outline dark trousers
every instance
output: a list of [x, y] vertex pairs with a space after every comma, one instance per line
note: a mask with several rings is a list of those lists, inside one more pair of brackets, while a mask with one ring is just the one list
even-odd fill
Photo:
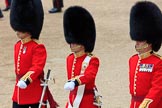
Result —
[[4, 17], [3, 16], [3, 14], [0, 8], [0, 18]]
[[63, 6], [63, 0], [53, 0], [53, 7], [56, 8], [62, 8]]
[[30, 108], [28, 107], [33, 108], [38, 108], [39, 107], [39, 103], [35, 104], [31, 104], [23, 105], [19, 105], [15, 102], [13, 102], [13, 104], [12, 108]]
[[11, 1], [13, 0], [8, 0], [9, 5], [11, 5]]
[[[12, 108], [38, 108], [39, 107], [39, 103], [34, 104], [30, 104], [20, 105], [16, 102], [13, 102], [13, 104]], [[40, 108], [47, 108], [47, 105], [43, 106]]]

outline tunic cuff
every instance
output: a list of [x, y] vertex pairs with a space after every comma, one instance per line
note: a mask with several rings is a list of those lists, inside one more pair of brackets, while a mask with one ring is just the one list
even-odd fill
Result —
[[30, 78], [31, 74], [35, 73], [32, 71], [30, 71], [28, 72], [20, 79], [26, 82], [28, 84], [32, 82], [32, 78], [31, 77]]
[[145, 98], [141, 104], [140, 104], [139, 108], [148, 108], [150, 104], [153, 100], [148, 98]]

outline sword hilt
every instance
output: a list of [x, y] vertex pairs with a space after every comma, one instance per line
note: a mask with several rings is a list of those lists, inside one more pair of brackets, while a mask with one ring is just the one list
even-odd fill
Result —
[[47, 74], [46, 79], [49, 79], [50, 74], [51, 70], [49, 68]]

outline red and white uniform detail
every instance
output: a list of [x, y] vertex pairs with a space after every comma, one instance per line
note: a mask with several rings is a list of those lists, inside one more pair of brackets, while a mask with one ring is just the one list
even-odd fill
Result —
[[[95, 79], [98, 71], [99, 63], [99, 59], [96, 57], [94, 57], [92, 56], [89, 62], [89, 64], [85, 70], [83, 75], [80, 75], [81, 70], [82, 68], [82, 64], [87, 55], [88, 54], [84, 54], [83, 56], [75, 58], [74, 55], [75, 54], [70, 54], [67, 58], [67, 72], [68, 80], [70, 80], [74, 78], [75, 79], [76, 77], [80, 85], [84, 85], [85, 83], [84, 93], [82, 99], [80, 103], [79, 108], [96, 108], [98, 107], [93, 104], [94, 100], [94, 93], [93, 89], [95, 86]], [[76, 97], [77, 93], [78, 87], [75, 87], [75, 89], [71, 91], [70, 90], [69, 99], [70, 103], [72, 106], [73, 108], [73, 103]], [[68, 104], [67, 102], [66, 108], [68, 108]]]
[[162, 108], [162, 62], [161, 57], [155, 54], [148, 53], [143, 56], [140, 56], [137, 54], [131, 57], [129, 61], [129, 74], [130, 86], [129, 84], [130, 89], [130, 93], [132, 97], [131, 101], [130, 108]]
[[[15, 66], [16, 82], [12, 99], [13, 101], [23, 105], [24, 104], [32, 104], [37, 103], [41, 100], [40, 99], [42, 92], [42, 87], [40, 86], [41, 82], [40, 80], [43, 74], [43, 70], [45, 65], [47, 54], [46, 55], [46, 50], [43, 44], [40, 44], [33, 40], [29, 39], [25, 40], [27, 41], [21, 42], [23, 41], [19, 41], [15, 44], [14, 51], [14, 60]], [[21, 79], [24, 80], [28, 79], [30, 82], [26, 89], [22, 89], [17, 86], [17, 82]], [[46, 99], [46, 96], [45, 97]]]

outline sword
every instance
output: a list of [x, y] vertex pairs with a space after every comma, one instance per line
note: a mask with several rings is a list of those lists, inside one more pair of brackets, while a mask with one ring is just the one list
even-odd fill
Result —
[[41, 97], [39, 104], [39, 107], [37, 108], [41, 108], [42, 105], [46, 105], [43, 103], [44, 94], [45, 96], [46, 88], [47, 88], [50, 74], [50, 71], [52, 70], [48, 69], [47, 75], [45, 80], [42, 85], [41, 83], [41, 86], [43, 86], [43, 89]]
[[93, 103], [93, 104], [97, 106], [97, 108], [101, 108], [102, 104], [102, 102], [100, 98], [102, 98], [101, 94], [100, 96], [96, 88], [95, 87], [93, 88], [94, 92], [94, 99], [95, 99]]

